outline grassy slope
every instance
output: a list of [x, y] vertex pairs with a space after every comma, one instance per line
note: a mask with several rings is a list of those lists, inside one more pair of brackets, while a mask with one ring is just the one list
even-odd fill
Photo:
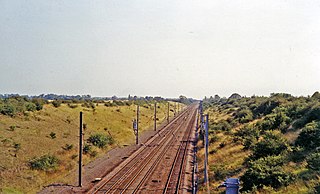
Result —
[[[244, 171], [242, 163], [243, 163], [245, 158], [251, 153], [248, 151], [243, 151], [243, 146], [239, 144], [232, 142], [232, 136], [227, 132], [219, 132], [214, 135], [217, 136], [217, 140], [209, 144], [209, 154], [208, 161], [209, 165], [209, 169], [210, 193], [218, 193], [223, 192], [224, 194], [224, 189], [216, 189], [225, 179], [227, 171], [233, 177], [238, 177], [243, 174]], [[206, 193], [205, 187], [203, 185], [203, 161], [204, 155], [203, 142], [200, 140], [198, 146], [201, 148], [198, 153], [198, 161], [200, 176], [200, 184], [199, 193]], [[225, 112], [222, 113], [217, 111], [216, 109], [211, 108], [206, 112], [209, 114], [209, 118], [211, 122], [217, 122], [221, 120], [225, 120], [231, 116]], [[226, 146], [219, 146], [222, 144]], [[222, 178], [216, 178], [217, 176]]]
[[[217, 132], [215, 135], [219, 138], [214, 142], [209, 144], [209, 171], [210, 193], [225, 193], [225, 188], [218, 189], [217, 187], [228, 177], [240, 177], [245, 172], [246, 168], [243, 164], [245, 158], [249, 156], [251, 152], [248, 150], [243, 150], [243, 146], [238, 143], [234, 143], [232, 140], [233, 134], [226, 132]], [[282, 187], [276, 190], [269, 187], [263, 189], [259, 191], [255, 191], [254, 193], [266, 194], [267, 193], [310, 193], [310, 190], [320, 181], [320, 177], [310, 181], [305, 181], [300, 178], [303, 176], [312, 176], [306, 167], [306, 162], [298, 163], [290, 162], [285, 169], [289, 172], [291, 172], [297, 175], [297, 180], [286, 187]], [[203, 183], [203, 161], [204, 155], [203, 142], [199, 140], [198, 147], [199, 147], [198, 158], [200, 177], [200, 184], [199, 193], [206, 193], [206, 189]], [[230, 115], [227, 110], [220, 112], [213, 108], [209, 108], [207, 111], [211, 122], [217, 122], [220, 120], [226, 120]], [[295, 131], [290, 131], [283, 135], [292, 143], [298, 137], [300, 130]], [[242, 125], [234, 127], [231, 132], [233, 132], [240, 128]], [[226, 145], [223, 147], [219, 146], [222, 143]], [[254, 123], [258, 121], [255, 120], [249, 123]]]
[[[105, 133], [110, 132], [120, 146], [133, 143], [134, 139], [131, 120], [136, 116], [136, 106], [106, 107], [102, 104], [97, 105], [95, 110], [88, 108], [84, 108], [80, 105], [76, 108], [70, 108], [63, 103], [59, 108], [55, 108], [51, 105], [45, 105], [43, 110], [29, 114], [29, 116], [20, 115], [13, 118], [6, 116], [0, 115], [0, 189], [4, 192], [11, 192], [16, 193], [20, 191], [24, 193], [29, 192], [33, 193], [42, 188], [42, 186], [55, 182], [73, 183], [75, 176], [66, 176], [75, 169], [77, 165], [78, 142], [79, 114], [80, 110], [84, 112], [84, 123], [88, 124], [84, 134], [84, 139], [95, 133]], [[38, 157], [45, 154], [54, 154], [60, 159], [61, 163], [57, 171], [48, 173], [32, 170], [27, 166], [27, 161], [34, 157]], [[153, 107], [140, 107], [140, 125], [141, 132], [153, 127]], [[166, 104], [158, 103], [158, 113], [159, 123], [164, 120], [167, 109]], [[98, 152], [98, 156], [104, 153], [112, 147], [104, 149], [94, 149]], [[67, 151], [61, 148], [67, 144], [73, 144], [73, 148]], [[95, 158], [84, 155], [84, 162], [87, 163]], [[22, 146], [17, 152], [13, 146], [16, 142]], [[49, 135], [52, 132], [56, 133], [56, 138], [52, 139]], [[16, 126], [14, 130], [10, 130], [10, 126]]]

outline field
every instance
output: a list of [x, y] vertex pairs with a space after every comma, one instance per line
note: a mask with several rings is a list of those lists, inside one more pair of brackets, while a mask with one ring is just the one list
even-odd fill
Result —
[[[132, 128], [132, 120], [136, 115], [136, 105], [108, 107], [102, 103], [95, 104], [95, 108], [82, 107], [81, 104], [62, 104], [57, 108], [50, 104], [45, 104], [42, 110], [33, 112], [27, 112], [23, 114], [18, 114], [12, 117], [0, 114], [0, 188], [3, 193], [34, 193], [40, 190], [43, 186], [54, 183], [72, 184], [75, 180], [78, 156], [79, 126], [79, 112], [83, 111], [83, 121], [85, 126], [84, 133], [84, 138], [85, 142], [91, 135], [98, 133], [113, 137], [114, 143], [104, 148], [100, 148], [92, 146], [90, 154], [85, 154], [83, 160], [85, 164], [104, 154], [113, 147], [118, 146], [122, 146], [134, 143], [134, 136]], [[29, 161], [44, 155], [55, 155], [59, 161], [58, 167], [46, 171], [30, 169]], [[141, 132], [152, 129], [153, 125], [153, 104], [144, 103], [140, 108], [140, 120], [139, 127]], [[165, 120], [167, 111], [167, 103], [158, 103], [157, 115], [159, 124]], [[170, 111], [171, 117], [174, 111]]]

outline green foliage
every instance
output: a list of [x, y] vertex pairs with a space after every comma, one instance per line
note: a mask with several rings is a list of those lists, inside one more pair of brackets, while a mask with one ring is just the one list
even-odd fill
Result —
[[235, 118], [240, 120], [238, 121], [241, 123], [245, 123], [249, 122], [253, 120], [253, 114], [250, 109], [244, 108], [246, 109], [239, 109], [235, 114]]
[[14, 143], [13, 146], [16, 152], [20, 150], [21, 148], [21, 144], [19, 143]]
[[56, 133], [52, 132], [48, 135], [52, 138], [50, 139], [55, 139], [56, 137]]
[[94, 103], [90, 101], [87, 101], [83, 103], [82, 106], [83, 107], [90, 108], [94, 109], [95, 108], [95, 104]]
[[16, 127], [15, 125], [11, 125], [10, 127], [9, 125], [9, 130], [12, 131], [13, 131], [17, 128]]
[[214, 172], [214, 179], [217, 181], [225, 180], [226, 178], [230, 173], [226, 167], [226, 166], [219, 164], [217, 165], [210, 165], [210, 171], [213, 172]]
[[274, 99], [267, 99], [267, 100], [260, 104], [256, 106], [255, 106], [250, 107], [254, 109], [252, 111], [253, 113], [255, 118], [265, 115], [270, 114], [274, 108], [278, 107], [280, 104], [280, 102]]
[[259, 132], [258, 128], [253, 125], [245, 125], [245, 126], [239, 129], [235, 134], [235, 140], [240, 140], [245, 149], [248, 149], [253, 148], [258, 141], [260, 134], [260, 130]]
[[298, 145], [305, 148], [309, 150], [314, 149], [318, 147], [320, 147], [320, 122], [313, 122], [308, 124], [303, 128], [296, 141], [296, 145]]
[[312, 169], [313, 170], [320, 171], [320, 153], [318, 152], [319, 153], [314, 153], [307, 157], [308, 168]]
[[13, 116], [14, 116], [18, 113], [23, 113], [26, 111], [34, 111], [41, 110], [42, 108], [42, 104], [43, 104], [47, 101], [37, 99], [33, 99], [31, 100], [25, 97], [19, 96], [15, 96], [7, 98], [3, 99], [0, 99], [0, 113], [4, 115]]
[[98, 133], [98, 134], [91, 135], [88, 139], [87, 141], [90, 143], [91, 143], [95, 146], [100, 147], [98, 148], [103, 148], [107, 146], [108, 145], [112, 145], [114, 142], [113, 138], [109, 136], [102, 134]]
[[36, 111], [37, 109], [37, 108], [36, 104], [35, 104], [31, 102], [28, 102], [24, 105], [26, 106], [26, 110], [29, 111]]
[[219, 123], [214, 123], [210, 125], [209, 124], [210, 130], [211, 131], [219, 130], [224, 131], [230, 131], [232, 127], [227, 121], [223, 120], [221, 121], [217, 122]]
[[278, 155], [282, 153], [284, 151], [289, 149], [289, 146], [287, 141], [280, 132], [274, 131], [267, 131], [262, 137], [264, 138], [256, 144], [253, 148], [253, 151], [252, 158], [257, 159], [262, 157], [274, 155]]
[[2, 104], [0, 107], [0, 113], [4, 115], [13, 116], [16, 114], [16, 108], [13, 104], [9, 103], [5, 103], [7, 104]]
[[58, 167], [59, 161], [57, 157], [52, 155], [44, 155], [38, 158], [35, 158], [29, 161], [29, 165], [31, 169], [36, 170], [42, 170], [47, 171], [56, 169]]
[[308, 123], [312, 122], [313, 121], [320, 121], [320, 104], [318, 104], [314, 106], [308, 111], [307, 111], [305, 115], [296, 122], [294, 124], [296, 128], [300, 128], [307, 124]]
[[90, 153], [92, 150], [92, 146], [88, 144], [84, 144], [83, 149], [83, 153], [86, 154]]
[[33, 101], [32, 102], [36, 105], [36, 110], [38, 110], [38, 111], [43, 109], [43, 105], [47, 103], [47, 101], [43, 99], [35, 98], [31, 100]]
[[54, 107], [58, 108], [62, 103], [62, 101], [60, 100], [53, 100], [52, 103]]
[[263, 120], [264, 121], [259, 122], [259, 126], [260, 125], [262, 130], [273, 130], [278, 129], [282, 131], [283, 132], [285, 132], [289, 125], [291, 120], [290, 119], [283, 111], [276, 111], [278, 112], [274, 114], [270, 114], [266, 116]]
[[61, 147], [65, 150], [71, 150], [73, 148], [73, 144], [67, 144], [63, 147]]
[[255, 187], [260, 188], [264, 186], [270, 186], [274, 188], [278, 188], [282, 186], [287, 186], [290, 182], [294, 180], [294, 175], [290, 173], [284, 171], [282, 167], [285, 161], [282, 156], [267, 156], [269, 157], [264, 157], [254, 161], [250, 161], [248, 165], [248, 168], [244, 175], [241, 178], [241, 179], [243, 183], [243, 191], [247, 191], [250, 190]]

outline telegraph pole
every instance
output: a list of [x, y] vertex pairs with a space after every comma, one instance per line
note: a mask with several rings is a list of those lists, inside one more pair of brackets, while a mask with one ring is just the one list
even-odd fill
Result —
[[167, 116], [167, 123], [169, 123], [169, 115], [170, 103], [168, 102]]
[[82, 147], [83, 141], [83, 124], [82, 117], [83, 115], [81, 111], [80, 114], [80, 123], [79, 138], [79, 185], [77, 186], [82, 187], [82, 159], [83, 145]]
[[155, 101], [154, 106], [154, 131], [156, 131], [157, 125], [156, 127], [157, 123], [156, 125], [157, 121], [156, 112], [157, 107], [157, 103]]
[[204, 175], [204, 181], [206, 185], [207, 189], [207, 192], [210, 193], [209, 183], [208, 168], [208, 142], [209, 144], [208, 139], [208, 135], [209, 119], [209, 115], [207, 114], [205, 115], [206, 119], [204, 127], [205, 133], [204, 132], [205, 137], [204, 139], [205, 149], [205, 153], [204, 168], [205, 168]]
[[136, 128], [137, 126], [136, 133], [136, 143], [138, 146], [138, 136], [139, 132], [138, 134], [139, 130], [139, 105], [137, 105], [137, 117], [136, 115], [137, 119]]

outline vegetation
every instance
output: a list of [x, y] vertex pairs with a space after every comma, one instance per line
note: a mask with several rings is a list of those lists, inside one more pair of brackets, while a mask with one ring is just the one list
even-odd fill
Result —
[[109, 136], [99, 133], [97, 134], [91, 135], [88, 139], [87, 141], [93, 145], [98, 147], [100, 148], [104, 148], [108, 145], [112, 145], [114, 142], [113, 138]]
[[2, 99], [0, 99], [0, 114], [7, 115], [12, 117], [19, 113], [25, 113], [26, 111], [30, 111], [32, 112], [41, 110], [43, 108], [43, 104], [48, 103], [44, 100], [40, 99], [32, 99], [32, 100], [25, 97], [19, 96], [13, 96], [8, 98]]
[[59, 161], [57, 157], [52, 155], [44, 155], [38, 158], [35, 158], [29, 161], [30, 168], [34, 170], [45, 170], [43, 171], [55, 170], [57, 168]]
[[[85, 142], [83, 150], [84, 152], [83, 161], [85, 165], [96, 158], [101, 156], [114, 147], [127, 145], [135, 142], [132, 126], [132, 120], [136, 115], [136, 107], [133, 101], [131, 102], [123, 101], [123, 105], [107, 107], [104, 104], [111, 101], [92, 102], [96, 108], [81, 106], [86, 102], [92, 104], [87, 100], [61, 100], [60, 106], [56, 107], [42, 99], [32, 99], [20, 97], [10, 97], [10, 100], [0, 99], [1, 107], [9, 103], [14, 104], [15, 111], [12, 115], [0, 113], [0, 193], [11, 190], [15, 193], [35, 193], [45, 186], [54, 183], [74, 184], [76, 173], [78, 153], [79, 134], [79, 112], [83, 111], [84, 131], [84, 138]], [[153, 130], [153, 117], [152, 101], [139, 101], [140, 105], [140, 132], [142, 133], [148, 129]], [[158, 125], [165, 120], [167, 111], [167, 102], [157, 102], [157, 118]], [[102, 149], [98, 147], [99, 143], [95, 143], [97, 146], [87, 141], [92, 135], [100, 134], [108, 139], [106, 146]], [[34, 103], [38, 108], [33, 111], [28, 111], [25, 107], [26, 102]], [[116, 111], [118, 109], [122, 110], [120, 112]]]
[[[224, 180], [228, 177], [237, 177], [241, 179], [242, 192], [255, 193], [314, 193], [319, 189], [320, 167], [320, 101], [319, 92], [315, 92], [311, 97], [295, 97], [289, 94], [279, 93], [274, 93], [267, 97], [251, 96], [253, 97], [243, 97], [234, 94], [232, 98], [209, 97], [204, 100], [203, 105], [205, 112], [209, 114], [210, 119], [209, 128], [209, 177], [211, 177], [211, 193], [222, 192], [215, 189], [220, 181]], [[203, 156], [203, 148], [198, 153], [200, 162], [198, 167], [202, 168], [201, 159]], [[198, 146], [202, 148], [203, 144], [201, 139]], [[205, 191], [204, 186], [199, 189]], [[202, 177], [199, 178], [201, 183]]]

